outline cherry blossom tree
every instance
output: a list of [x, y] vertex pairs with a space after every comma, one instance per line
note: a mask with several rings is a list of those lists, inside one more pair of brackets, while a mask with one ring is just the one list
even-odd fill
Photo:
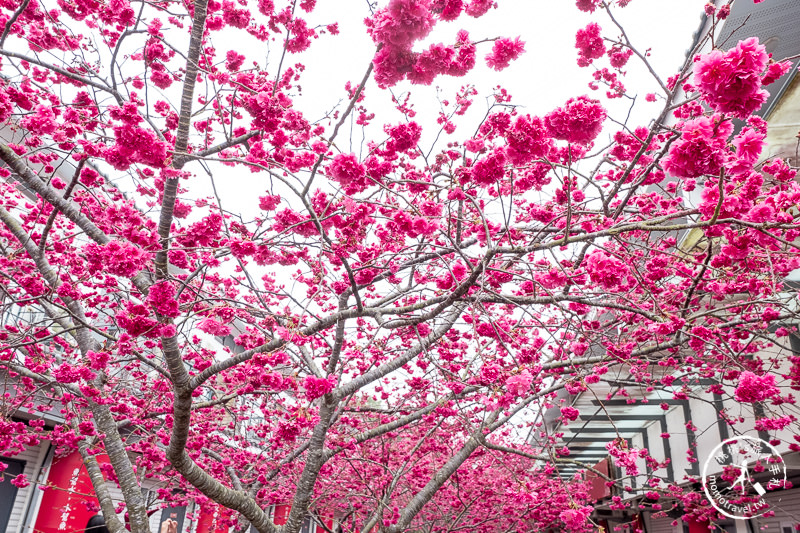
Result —
[[[628, 97], [622, 79], [628, 61], [650, 62], [616, 23], [615, 13], [629, 1], [578, 0], [576, 7], [597, 19], [577, 34], [575, 53], [594, 89], [539, 117], [526, 114], [499, 88], [479, 123], [459, 123], [478, 95], [469, 83], [446, 100], [437, 123], [419, 124], [407, 99], [393, 98], [401, 120], [383, 119], [365, 95], [469, 75], [478, 60], [500, 71], [526, 51], [522, 39], [459, 33], [451, 44], [421, 44], [436, 26], [481, 17], [495, 6], [491, 0], [394, 0], [374, 7], [363, 28], [374, 44], [374, 57], [344, 90], [341, 102], [324, 117], [308, 115], [298, 101], [305, 68], [293, 59], [338, 36], [338, 24], [312, 26], [315, 0], [186, 1], [8, 0], [0, 6], [2, 204], [0, 208], [0, 267], [4, 322], [0, 337], [0, 362], [9, 383], [0, 423], [3, 453], [9, 456], [45, 438], [44, 421], [11, 422], [15, 411], [50, 413], [63, 420], [47, 435], [62, 453], [80, 450], [110, 531], [150, 532], [142, 487], [158, 487], [161, 499], [222, 506], [237, 531], [297, 533], [308, 513], [335, 520], [340, 531], [560, 529], [580, 532], [591, 527], [586, 479], [558, 477], [559, 464], [571, 461], [556, 434], [526, 441], [539, 413], [558, 405], [566, 422], [579, 414], [559, 401], [561, 391], [576, 394], [623, 373], [632, 387], [663, 387], [676, 374], [736, 385], [737, 401], [783, 403], [777, 384], [800, 386], [800, 358], [779, 366], [758, 355], [765, 346], [786, 341], [796, 297], [783, 278], [799, 267], [796, 170], [780, 159], [762, 159], [767, 125], [756, 113], [768, 97], [764, 88], [786, 73], [790, 64], [771, 59], [756, 38], [699, 56], [707, 37], [690, 53], [682, 70], [667, 79], [651, 68], [660, 114], [648, 126], [609, 116], [607, 100]], [[696, 493], [656, 476], [646, 490], [683, 499], [687, 509], [702, 514]], [[219, 191], [253, 173], [260, 186], [227, 205]], [[608, 450], [624, 466], [647, 454], [621, 444]], [[265, 510], [274, 503], [292, 505], [285, 525], [277, 525]], [[794, 420], [766, 413], [763, 426], [778, 430]], [[706, 7], [709, 18], [723, 20], [730, 6]], [[111, 486], [118, 486], [124, 501], [113, 501]]]

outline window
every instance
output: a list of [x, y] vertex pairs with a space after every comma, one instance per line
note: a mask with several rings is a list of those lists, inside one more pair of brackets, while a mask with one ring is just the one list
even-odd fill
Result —
[[311, 516], [307, 516], [305, 519], [301, 528], [300, 533], [315, 533], [316, 529], [316, 525], [314, 521]]
[[797, 533], [800, 529], [800, 523], [785, 522], [781, 522], [780, 529], [781, 533]]
[[7, 464], [8, 466], [4, 472], [0, 476], [0, 531], [6, 531], [14, 505], [18, 488], [10, 482], [16, 476], [23, 473], [26, 462], [17, 460], [0, 457], [0, 462]]

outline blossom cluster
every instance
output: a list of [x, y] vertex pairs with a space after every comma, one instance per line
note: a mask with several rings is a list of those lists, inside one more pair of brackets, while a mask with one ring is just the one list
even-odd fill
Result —
[[576, 35], [576, 47], [579, 53], [578, 65], [582, 67], [590, 66], [593, 60], [603, 57], [606, 52], [605, 44], [601, 35], [601, 27], [596, 23], [590, 23], [584, 28], [578, 31]]
[[[694, 68], [694, 82], [695, 86], [709, 106], [718, 112], [744, 119], [761, 107], [768, 97], [768, 92], [761, 88], [764, 83], [762, 76], [769, 58], [764, 46], [758, 42], [758, 38], [753, 37], [739, 42], [736, 46], [727, 52], [716, 50], [696, 58]], [[774, 73], [770, 78], [778, 74]]]
[[717, 175], [726, 159], [727, 153], [727, 140], [733, 130], [733, 124], [719, 115], [709, 117], [701, 117], [680, 123], [681, 137], [671, 148], [668, 155], [663, 161], [663, 168], [673, 176], [687, 178], [695, 178], [706, 174]]
[[603, 123], [607, 116], [604, 108], [599, 101], [583, 96], [567, 100], [565, 106], [557, 109], [546, 115], [545, 120], [548, 131], [554, 138], [568, 141], [569, 143], [587, 144], [593, 141], [600, 133]]
[[[306, 67], [287, 58], [340, 31], [335, 23], [316, 26], [300, 17], [314, 9], [315, 0], [210, 0], [195, 63], [172, 35], [186, 35], [203, 2], [171, 5], [169, 14], [147, 2], [134, 12], [128, 0], [67, 0], [50, 9], [40, 0], [0, 5], [11, 25], [3, 54], [0, 112], [15, 140], [1, 151], [0, 256], [4, 314], [0, 329], [0, 367], [9, 377], [8, 409], [63, 417], [48, 436], [61, 453], [89, 446], [88, 456], [102, 455], [101, 440], [118, 445], [114, 466], [100, 465], [113, 484], [116, 470], [155, 485], [165, 506], [191, 498], [200, 505], [217, 506], [197, 486], [230, 487], [232, 471], [246, 489], [238, 493], [254, 511], [290, 501], [312, 501], [309, 514], [347, 516], [355, 530], [374, 519], [398, 530], [550, 531], [582, 532], [592, 527], [587, 478], [560, 478], [559, 467], [579, 454], [559, 429], [528, 424], [535, 448], [502, 419], [527, 406], [556, 411], [550, 421], [567, 426], [587, 414], [562, 394], [596, 393], [600, 381], [617, 381], [606, 399], [635, 403], [643, 393], [664, 389], [677, 400], [689, 400], [686, 381], [697, 376], [717, 382], [695, 394], [725, 394], [724, 384], [735, 384], [734, 400], [763, 406], [753, 427], [785, 436], [797, 421], [781, 407], [793, 403], [800, 383], [800, 356], [776, 365], [761, 355], [773, 340], [792, 334], [785, 276], [800, 267], [796, 250], [800, 188], [792, 162], [776, 157], [762, 163], [768, 124], [752, 114], [764, 100], [764, 88], [788, 72], [789, 64], [772, 62], [754, 39], [698, 59], [693, 79], [676, 76], [645, 100], [675, 114], [673, 125], [618, 123], [600, 97], [565, 95], [563, 106], [532, 116], [502, 87], [496, 87], [464, 135], [478, 90], [468, 82], [452, 94], [440, 93], [438, 116], [426, 125], [411, 92], [387, 94], [399, 114], [383, 117], [373, 105], [370, 71], [381, 89], [398, 83], [431, 84], [440, 75], [463, 76], [475, 65], [478, 47], [486, 43], [488, 68], [504, 70], [525, 51], [523, 40], [455, 31], [452, 44], [424, 42], [439, 24], [489, 13], [493, 0], [384, 0], [365, 23], [376, 49], [362, 87], [349, 83], [329, 116], [306, 116]], [[629, 95], [623, 83], [628, 63], [649, 58], [593, 23], [578, 32], [575, 43], [591, 89], [606, 86], [608, 99]], [[612, 499], [612, 507], [658, 505], [660, 462], [620, 438], [606, 448], [625, 474], [651, 476], [634, 500]], [[477, 446], [409, 522], [404, 495], [423, 494], [430, 481], [477, 441], [521, 452], [503, 455]], [[42, 440], [44, 421], [0, 421], [0, 447], [14, 455]], [[628, 1], [575, 0], [584, 13], [624, 6]], [[266, 62], [246, 38], [282, 48]], [[673, 486], [670, 497], [700, 509], [688, 488]], [[170, 445], [179, 447], [191, 468], [166, 456]], [[373, 494], [392, 495], [380, 517]], [[118, 50], [115, 64], [103, 64], [105, 49]], [[194, 95], [180, 102], [172, 96], [182, 87]], [[699, 98], [676, 102], [681, 87]], [[312, 459], [320, 448], [327, 459], [318, 469]], [[742, 425], [733, 413], [724, 413], [737, 431]], [[298, 488], [310, 473], [314, 490]], [[688, 230], [698, 245], [678, 241]], [[708, 17], [727, 14], [711, 5]]]
[[[369, 33], [378, 48], [373, 61], [375, 69], [375, 79], [380, 87], [391, 87], [405, 78], [416, 84], [430, 84], [438, 75], [462, 76], [472, 69], [476, 61], [476, 48], [466, 31], [460, 30], [453, 45], [433, 44], [421, 52], [412, 51], [413, 45], [427, 36], [439, 20], [444, 21], [454, 21], [463, 13], [472, 17], [482, 17], [494, 4], [494, 0], [471, 0], [467, 2], [460, 0], [390, 0], [387, 6], [379, 10], [366, 21]], [[524, 43], [519, 39], [500, 38], [495, 41], [492, 51], [486, 58], [487, 64], [493, 69], [500, 70], [506, 67], [524, 51]]]
[[779, 392], [775, 384], [775, 376], [771, 374], [767, 374], [760, 376], [748, 371], [744, 371], [739, 377], [739, 382], [735, 391], [735, 399], [738, 401], [752, 403], [761, 402], [777, 395]]

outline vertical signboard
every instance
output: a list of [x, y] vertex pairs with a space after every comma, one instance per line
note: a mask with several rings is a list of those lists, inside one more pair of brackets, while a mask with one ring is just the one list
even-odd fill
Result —
[[[66, 456], [54, 458], [46, 482], [48, 488], [44, 490], [34, 526], [37, 533], [64, 533], [84, 530], [90, 517], [96, 514], [100, 504], [94, 494], [94, 489], [85, 466], [79, 453], [75, 451]], [[100, 463], [108, 463], [107, 456], [98, 454], [97, 458]]]

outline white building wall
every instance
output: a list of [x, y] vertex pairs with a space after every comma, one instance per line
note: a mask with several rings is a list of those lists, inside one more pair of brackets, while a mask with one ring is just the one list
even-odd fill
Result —
[[650, 533], [679, 533], [681, 530], [678, 524], [674, 526], [672, 524], [676, 520], [668, 517], [662, 517], [660, 518], [651, 518], [648, 531]]
[[775, 516], [767, 517], [760, 517], [756, 520], [760, 530], [766, 533], [797, 533], [800, 522], [800, 488], [798, 488], [766, 494], [764, 498], [775, 511]]
[[[702, 474], [703, 466], [707, 458], [711, 457], [713, 451], [721, 442], [718, 426], [718, 415], [713, 403], [698, 400], [690, 399], [689, 404], [691, 420], [696, 429], [694, 431], [697, 445], [694, 449], [694, 459], [699, 470]], [[699, 394], [704, 394], [707, 398], [710, 396], [703, 391], [698, 391]]]
[[37, 492], [37, 486], [34, 482], [38, 473], [47, 451], [49, 443], [43, 442], [36, 446], [29, 447], [19, 454], [14, 456], [13, 459], [25, 461], [25, 466], [23, 472], [32, 483], [26, 487], [18, 490], [12, 509], [8, 526], [8, 532], [20, 533], [22, 530], [22, 524], [28, 503]]
[[692, 465], [688, 460], [686, 453], [690, 447], [688, 433], [685, 424], [684, 412], [682, 406], [676, 406], [666, 413], [666, 418], [667, 432], [670, 435], [669, 440], [675, 482], [680, 483], [684, 480], [686, 473], [691, 469]]

